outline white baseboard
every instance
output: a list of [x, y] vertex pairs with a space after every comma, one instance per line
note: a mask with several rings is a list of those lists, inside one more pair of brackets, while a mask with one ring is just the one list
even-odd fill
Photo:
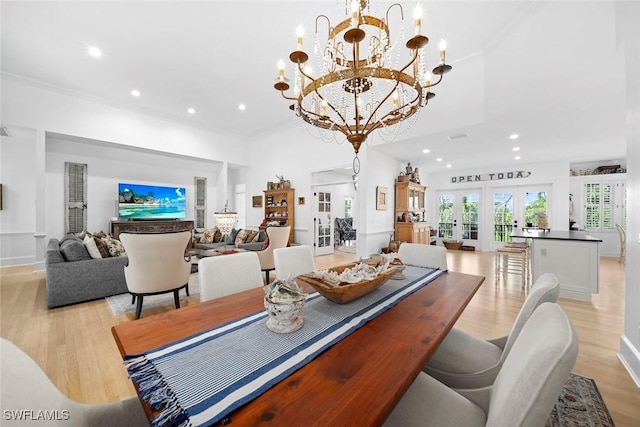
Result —
[[640, 351], [634, 347], [627, 337], [623, 335], [620, 340], [620, 352], [618, 356], [619, 359], [628, 372], [638, 388], [640, 388]]

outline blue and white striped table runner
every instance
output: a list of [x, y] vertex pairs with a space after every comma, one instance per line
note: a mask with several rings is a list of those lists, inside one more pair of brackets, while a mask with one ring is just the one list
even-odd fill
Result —
[[138, 384], [141, 397], [155, 409], [164, 408], [158, 417], [151, 422], [154, 426], [177, 425], [207, 426], [216, 423], [237, 408], [252, 400], [312, 360], [323, 351], [441, 275], [442, 271], [431, 269], [407, 266], [404, 280], [391, 280], [377, 290], [346, 305], [335, 304], [316, 293], [310, 294], [301, 313], [305, 322], [301, 330], [288, 334], [277, 334], [268, 330], [265, 324], [268, 316], [265, 310], [138, 356], [127, 356], [124, 362], [131, 378]]

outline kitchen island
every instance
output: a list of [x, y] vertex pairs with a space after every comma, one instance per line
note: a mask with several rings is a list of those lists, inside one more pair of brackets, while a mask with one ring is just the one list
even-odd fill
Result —
[[510, 236], [514, 239], [524, 239], [530, 244], [531, 264], [531, 272], [533, 281], [546, 272], [554, 273], [559, 279], [561, 286], [560, 296], [585, 301], [591, 301], [591, 294], [598, 294], [599, 278], [599, 244], [602, 240], [591, 236], [582, 231], [514, 230]]

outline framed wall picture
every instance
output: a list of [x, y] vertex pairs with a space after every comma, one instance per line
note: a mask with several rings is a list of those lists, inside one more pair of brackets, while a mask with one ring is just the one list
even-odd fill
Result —
[[376, 189], [376, 209], [379, 210], [387, 210], [387, 194], [388, 190], [387, 187], [377, 186]]
[[301, 205], [305, 205], [305, 197], [298, 197], [298, 204]]
[[255, 208], [262, 208], [263, 204], [263, 198], [260, 194], [259, 196], [252, 196], [252, 207]]

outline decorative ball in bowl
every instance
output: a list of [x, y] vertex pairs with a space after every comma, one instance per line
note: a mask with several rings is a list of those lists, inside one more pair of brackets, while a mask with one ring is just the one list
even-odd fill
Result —
[[272, 331], [278, 333], [288, 333], [293, 332], [301, 328], [304, 324], [304, 320], [300, 313], [305, 303], [306, 294], [300, 289], [294, 280], [277, 280], [265, 287], [264, 305], [269, 317], [266, 323], [267, 328]]

